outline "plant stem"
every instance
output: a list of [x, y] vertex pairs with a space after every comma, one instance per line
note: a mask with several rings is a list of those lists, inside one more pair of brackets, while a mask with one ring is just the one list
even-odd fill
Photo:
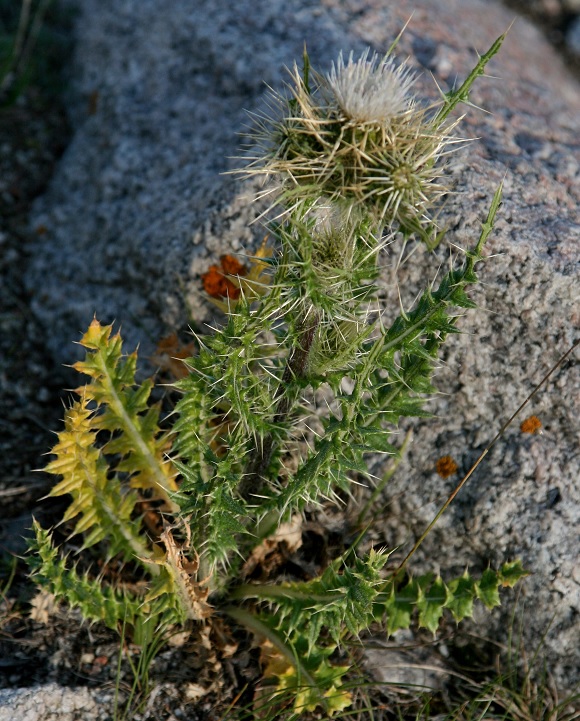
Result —
[[[273, 420], [274, 424], [279, 424], [285, 421], [294, 405], [296, 394], [296, 380], [304, 379], [307, 375], [309, 357], [320, 321], [320, 314], [311, 307], [310, 312], [306, 313], [298, 328], [297, 337], [297, 342], [292, 351], [288, 360], [281, 380], [275, 393], [276, 407], [275, 415]], [[250, 463], [245, 477], [240, 486], [240, 493], [245, 499], [249, 495], [259, 493], [276, 447], [278, 440], [272, 431], [256, 448], [256, 454]]]
[[246, 600], [250, 598], [257, 598], [261, 600], [270, 600], [279, 598], [290, 599], [307, 602], [317, 602], [328, 603], [341, 601], [345, 597], [339, 592], [328, 592], [315, 594], [310, 590], [304, 591], [286, 586], [274, 584], [251, 584], [243, 584], [234, 588], [228, 596], [229, 600]]

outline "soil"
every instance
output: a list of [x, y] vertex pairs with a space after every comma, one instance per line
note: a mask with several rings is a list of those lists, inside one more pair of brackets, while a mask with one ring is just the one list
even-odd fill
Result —
[[[33, 516], [47, 529], [57, 523], [63, 507], [61, 501], [41, 501], [51, 488], [52, 479], [38, 470], [46, 464], [45, 454], [54, 443], [54, 429], [59, 429], [71, 379], [66, 369], [59, 368], [47, 354], [45, 340], [51, 329], [42, 327], [32, 314], [23, 278], [29, 258], [29, 242], [33, 235], [43, 235], [43, 227], [29, 227], [30, 210], [35, 198], [43, 192], [71, 136], [61, 97], [35, 81], [27, 85], [13, 104], [0, 109], [0, 502], [2, 509], [0, 516], [0, 688], [30, 686], [54, 681], [67, 685], [114, 689], [120, 643], [116, 634], [101, 626], [81, 624], [78, 616], [62, 609], [53, 612], [50, 624], [42, 623], [42, 608], [29, 615], [30, 603], [36, 592], [26, 575], [27, 567], [21, 558]], [[179, 647], [170, 647], [159, 655], [152, 670], [154, 683], [160, 684], [147, 709], [133, 715], [133, 719], [218, 718], [222, 715], [216, 694], [208, 694], [207, 701], [197, 705], [199, 716], [187, 704], [192, 681], [199, 678], [207, 659], [192, 651], [196, 638]], [[235, 658], [221, 662], [220, 703], [230, 703], [239, 692], [242, 701], [258, 678], [257, 650], [246, 633], [233, 631], [238, 648]], [[125, 663], [120, 674], [121, 690], [128, 692], [133, 679], [129, 666]], [[561, 17], [559, 31], [570, 18]], [[389, 699], [377, 697], [376, 702], [386, 703]], [[136, 649], [128, 648], [135, 659]], [[557, 25], [552, 18], [550, 31]]]

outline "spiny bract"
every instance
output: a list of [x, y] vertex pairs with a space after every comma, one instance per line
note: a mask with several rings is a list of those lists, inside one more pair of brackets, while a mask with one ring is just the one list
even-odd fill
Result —
[[327, 75], [310, 72], [307, 55], [302, 73], [294, 63], [286, 93], [270, 92], [270, 110], [257, 117], [252, 136], [256, 148], [245, 171], [248, 175], [265, 175], [274, 180], [275, 187], [263, 190], [264, 195], [272, 194], [276, 203], [292, 208], [305, 199], [328, 198], [364, 207], [366, 212], [371, 211], [379, 223], [408, 234], [417, 233], [426, 241], [432, 240], [434, 227], [432, 209], [449, 188], [441, 181], [452, 147], [461, 141], [452, 133], [459, 120], [449, 122], [435, 111], [443, 105], [421, 102], [411, 91], [416, 78], [405, 64], [398, 65], [390, 54], [381, 59], [367, 50], [356, 60], [350, 55], [346, 62], [341, 54]]

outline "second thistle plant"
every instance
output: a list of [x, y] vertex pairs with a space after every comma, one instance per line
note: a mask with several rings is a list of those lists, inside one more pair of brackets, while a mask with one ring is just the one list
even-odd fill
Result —
[[[431, 574], [416, 578], [384, 573], [389, 552], [376, 548], [364, 557], [348, 547], [312, 577], [253, 583], [248, 568], [264, 540], [306, 509], [350, 495], [353, 479], [368, 481], [367, 454], [398, 454], [388, 435], [402, 417], [421, 414], [439, 349], [449, 333], [456, 332], [455, 308], [474, 307], [465, 291], [477, 281], [476, 268], [500, 202], [498, 189], [480, 234], [460, 266], [449, 271], [436, 286], [427, 286], [414, 306], [383, 328], [377, 294], [380, 251], [400, 232], [432, 244], [442, 233], [431, 216], [447, 186], [443, 177], [457, 122], [446, 120], [458, 102], [468, 101], [470, 86], [502, 44], [502, 36], [482, 58], [463, 85], [435, 106], [424, 106], [412, 95], [413, 74], [389, 56], [340, 57], [326, 77], [312, 72], [306, 54], [302, 73], [294, 66], [289, 94], [274, 97], [277, 115], [258, 119], [258, 153], [244, 172], [268, 176], [273, 218], [268, 224], [273, 250], [261, 252], [248, 276], [228, 279], [240, 292], [223, 304], [228, 321], [212, 335], [198, 338], [199, 352], [186, 361], [187, 375], [175, 385], [181, 394], [166, 430], [159, 429], [159, 413], [149, 402], [151, 383], [135, 384], [135, 354], [122, 356], [120, 337], [95, 321], [83, 339], [88, 359], [75, 367], [92, 378], [73, 407], [47, 470], [63, 477], [52, 495], [72, 494], [74, 500], [64, 519], [79, 518], [72, 532], [85, 535], [84, 548], [104, 544], [103, 553], [138, 562], [149, 578], [141, 598], [135, 591], [111, 592], [98, 580], [67, 569], [46, 532], [37, 527], [37, 557], [30, 560], [39, 582], [92, 618], [113, 625], [126, 621], [148, 639], [153, 629], [189, 622], [211, 624], [218, 611], [267, 639], [279, 658], [267, 664], [266, 675], [277, 677], [279, 689], [296, 689], [295, 709], [325, 708], [329, 715], [351, 703], [340, 681], [349, 668], [330, 662], [347, 635], [356, 635], [378, 620], [389, 633], [408, 627], [415, 613], [420, 625], [435, 631], [446, 608], [457, 621], [471, 615], [476, 598], [491, 608], [499, 603], [498, 587], [513, 585], [524, 573], [517, 561], [485, 572], [479, 581], [466, 574], [447, 583]], [[148, 614], [149, 626], [139, 617]]]

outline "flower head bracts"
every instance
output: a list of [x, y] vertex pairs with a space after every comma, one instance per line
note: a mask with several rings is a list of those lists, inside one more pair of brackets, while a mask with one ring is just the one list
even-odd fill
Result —
[[259, 117], [254, 136], [258, 150], [247, 170], [248, 174], [262, 174], [274, 179], [275, 187], [266, 189], [264, 195], [273, 194], [284, 215], [305, 200], [315, 201], [320, 196], [333, 201], [339, 198], [357, 207], [383, 225], [407, 234], [416, 233], [427, 242], [438, 232], [431, 211], [448, 188], [442, 180], [451, 146], [460, 142], [452, 133], [458, 121], [437, 120], [435, 106], [426, 106], [418, 101], [411, 92], [415, 77], [406, 65], [397, 66], [391, 56], [382, 59], [366, 51], [356, 62], [351, 54], [346, 62], [341, 54], [326, 76], [309, 72], [306, 58], [304, 73], [294, 64], [287, 96], [272, 92], [272, 113]]

